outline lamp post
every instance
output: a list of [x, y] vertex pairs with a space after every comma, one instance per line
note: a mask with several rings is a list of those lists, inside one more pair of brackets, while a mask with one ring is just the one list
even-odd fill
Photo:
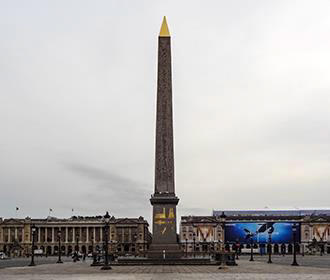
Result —
[[211, 258], [215, 256], [216, 241], [212, 241], [210, 249], [210, 258]]
[[238, 254], [239, 255], [240, 244], [238, 239], [237, 238], [235, 246], [236, 252], [236, 260], [240, 259], [239, 258]]
[[94, 251], [94, 238], [95, 237], [91, 236], [91, 252], [93, 255]]
[[271, 256], [272, 251], [271, 242], [271, 234], [273, 233], [269, 232], [268, 245], [268, 262], [266, 263], [272, 263]]
[[109, 230], [110, 216], [108, 212], [109, 211], [107, 211], [104, 217], [104, 221], [105, 225], [104, 227], [105, 243], [105, 257], [104, 266], [101, 267], [102, 270], [108, 270], [112, 269], [110, 265], [109, 264], [108, 248], [108, 244], [109, 240], [108, 241]]
[[91, 237], [92, 249], [92, 253], [91, 251], [92, 255], [93, 261], [91, 265], [91, 266], [95, 266], [97, 262], [97, 259], [96, 252], [94, 252], [94, 236]]
[[206, 248], [206, 252], [207, 250], [207, 245], [206, 240], [204, 237], [202, 244], [202, 254], [203, 254], [202, 256], [204, 259], [205, 255], [205, 246]]
[[143, 243], [144, 255], [142, 256], [146, 257], [146, 253], [147, 243], [146, 245], [147, 240], [145, 235], [144, 233], [144, 237], [143, 240], [144, 238]]
[[195, 259], [195, 241], [196, 241], [195, 237], [195, 233], [193, 233], [193, 256]]
[[250, 245], [251, 249], [250, 254], [250, 260], [248, 261], [254, 261], [253, 254], [253, 237], [251, 234], [250, 239]]
[[320, 256], [323, 256], [323, 250], [324, 246], [323, 241], [323, 237], [320, 237], [320, 240], [318, 244], [320, 245], [318, 246], [320, 249]]
[[32, 237], [32, 241], [31, 256], [31, 261], [29, 265], [30, 266], [35, 266], [34, 259], [34, 245], [35, 241], [36, 229], [35, 224], [32, 224], [31, 227]]
[[58, 237], [57, 235], [58, 239], [58, 248], [59, 246], [58, 255], [58, 259], [57, 263], [63, 263], [61, 259], [61, 230], [58, 231]]
[[140, 246], [137, 246], [137, 234], [135, 233], [133, 237], [134, 238], [133, 242], [134, 240], [134, 244], [133, 243], [132, 246], [133, 248], [133, 244], [135, 249], [135, 257], [139, 254], [138, 251], [139, 253], [139, 248], [138, 247]]
[[76, 249], [74, 254], [74, 258], [73, 261], [75, 262], [79, 260], [79, 255], [78, 257], [79, 249], [79, 235], [77, 235], [76, 238]]
[[188, 247], [187, 242], [188, 244], [188, 240], [186, 237], [185, 241], [186, 245], [185, 247], [186, 251], [186, 259], [188, 256]]
[[292, 230], [293, 232], [293, 263], [290, 265], [295, 266], [299, 266], [299, 265], [296, 260], [296, 238], [297, 224], [293, 224]]

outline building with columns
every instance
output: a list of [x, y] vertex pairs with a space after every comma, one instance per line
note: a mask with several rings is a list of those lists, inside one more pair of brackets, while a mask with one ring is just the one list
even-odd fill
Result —
[[[272, 209], [238, 210], [213, 210], [213, 216], [217, 216], [226, 215], [226, 224], [231, 223], [255, 223], [259, 224], [266, 223], [294, 223], [298, 224], [299, 232], [299, 252], [304, 253], [313, 253], [317, 252], [330, 254], [330, 209], [326, 208], [312, 208], [308, 209], [300, 208], [295, 209]], [[274, 253], [281, 253], [282, 247], [284, 253], [292, 253], [293, 247], [292, 242], [279, 244], [274, 243], [271, 245]], [[227, 244], [227, 248], [233, 245], [234, 244]], [[228, 241], [228, 237], [224, 239]]]
[[325, 253], [330, 254], [330, 216], [308, 216], [303, 219], [301, 230], [301, 243], [305, 251], [309, 251], [311, 250], [318, 251], [321, 253]]
[[[250, 225], [255, 226], [255, 229], [260, 229], [263, 225], [266, 229], [264, 236], [268, 237], [268, 231], [272, 226], [274, 227], [286, 225], [289, 230], [285, 233], [287, 240], [282, 242], [278, 242], [275, 237], [278, 233], [274, 235], [270, 246], [272, 253], [279, 254], [291, 254], [293, 251], [293, 238], [292, 225], [295, 225], [297, 229], [296, 236], [296, 240], [299, 244], [298, 253], [311, 254], [330, 254], [330, 216], [325, 214], [313, 215], [287, 215], [296, 213], [290, 213], [278, 214], [273, 212], [265, 214], [247, 213], [229, 213], [233, 215], [226, 216], [224, 212], [217, 212], [217, 215], [211, 216], [185, 216], [181, 217], [180, 230], [180, 242], [182, 250], [189, 256], [193, 254], [197, 256], [200, 255], [211, 254], [220, 250], [235, 251], [238, 244], [242, 252], [250, 252], [250, 239], [241, 240], [237, 241], [236, 238], [231, 238], [229, 227], [236, 225]], [[267, 239], [262, 240], [257, 237], [253, 244], [255, 253], [267, 253], [269, 245]]]
[[[70, 255], [73, 251], [78, 250], [83, 254], [102, 250], [104, 242], [104, 224], [102, 216], [85, 217], [79, 216], [74, 216], [67, 219], [61, 219], [53, 217], [48, 217], [45, 219], [32, 219], [28, 217], [24, 219], [4, 219], [0, 218], [0, 250], [10, 255], [19, 256], [29, 255], [31, 251], [32, 236], [31, 235], [31, 224], [36, 225], [35, 248], [43, 251], [43, 254], [52, 255], [57, 254], [59, 249], [58, 244], [61, 237], [61, 250], [63, 254]], [[110, 221], [109, 238], [109, 251], [118, 255], [145, 255], [151, 241], [151, 235], [148, 229], [148, 223], [143, 217], [135, 218], [116, 218], [112, 216]]]
[[182, 216], [181, 219], [179, 237], [180, 235], [180, 245], [186, 256], [202, 256], [206, 254], [214, 253], [219, 252], [223, 249], [224, 243], [224, 225], [225, 221], [224, 217], [204, 216]]

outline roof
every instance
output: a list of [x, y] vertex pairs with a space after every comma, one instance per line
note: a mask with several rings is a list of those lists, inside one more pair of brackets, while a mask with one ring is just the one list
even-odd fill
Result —
[[307, 216], [316, 215], [316, 216], [320, 215], [324, 216], [325, 215], [329, 215], [330, 217], [330, 209], [328, 208], [315, 208], [303, 209], [296, 208], [298, 209], [263, 209], [241, 210], [213, 210], [213, 216], [220, 216], [223, 212], [228, 216], [246, 216], [248, 215], [253, 216], [257, 216], [261, 215], [262, 216], [266, 215], [277, 216]]

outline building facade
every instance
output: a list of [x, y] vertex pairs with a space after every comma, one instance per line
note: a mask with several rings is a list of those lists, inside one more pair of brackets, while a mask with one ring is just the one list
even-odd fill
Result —
[[[68, 255], [77, 250], [83, 254], [100, 251], [103, 249], [104, 239], [104, 224], [102, 216], [86, 217], [78, 217], [74, 216], [68, 219], [61, 219], [50, 217], [43, 219], [32, 219], [28, 217], [24, 219], [4, 219], [0, 218], [0, 250], [12, 256], [25, 256], [31, 253], [32, 236], [31, 229], [32, 224], [36, 226], [35, 244], [35, 248], [46, 255], [51, 255], [58, 254], [59, 246], [59, 238], [61, 241], [61, 251], [63, 255]], [[135, 218], [116, 218], [112, 216], [110, 221], [109, 236], [109, 252], [119, 255], [145, 255], [151, 241], [151, 235], [148, 229], [148, 223], [143, 217]]]
[[310, 216], [304, 218], [302, 223], [301, 230], [301, 243], [305, 251], [314, 253], [316, 252], [330, 254], [330, 216]]
[[[250, 222], [263, 223], [272, 222], [281, 223], [279, 222], [295, 223], [299, 223], [299, 244], [300, 242], [299, 251], [302, 253], [315, 253], [317, 252], [321, 254], [325, 253], [330, 254], [330, 209], [326, 208], [312, 209], [285, 209], [275, 210], [271, 209], [249, 210], [213, 210], [213, 216], [218, 216], [223, 215], [227, 216], [226, 221], [229, 222]], [[292, 249], [292, 242], [283, 244], [285, 251], [291, 253]], [[276, 253], [278, 245], [273, 244], [272, 247]]]
[[[243, 214], [227, 216], [222, 212], [218, 212], [220, 216], [185, 216], [181, 217], [180, 230], [179, 234], [181, 247], [187, 256], [211, 254], [222, 250], [231, 251], [235, 251], [238, 246], [241, 252], [249, 253], [252, 245], [255, 253], [266, 254], [269, 248], [274, 254], [291, 254], [293, 251], [294, 238], [298, 244], [298, 253], [305, 254], [330, 254], [330, 216], [324, 215], [295, 215], [269, 215], [256, 215], [255, 213], [248, 215]], [[293, 227], [297, 231], [294, 233]], [[254, 236], [250, 238], [252, 233]]]
[[225, 219], [221, 217], [207, 216], [182, 216], [181, 218], [179, 238], [181, 247], [185, 255], [190, 257], [192, 256], [202, 256], [208, 254], [213, 254], [222, 250], [224, 246], [224, 225]]

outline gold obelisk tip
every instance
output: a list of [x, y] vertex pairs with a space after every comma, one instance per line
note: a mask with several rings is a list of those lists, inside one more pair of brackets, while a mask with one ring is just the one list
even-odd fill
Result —
[[166, 18], [164, 15], [162, 25], [160, 30], [159, 37], [170, 37], [170, 35], [168, 27], [166, 20]]

